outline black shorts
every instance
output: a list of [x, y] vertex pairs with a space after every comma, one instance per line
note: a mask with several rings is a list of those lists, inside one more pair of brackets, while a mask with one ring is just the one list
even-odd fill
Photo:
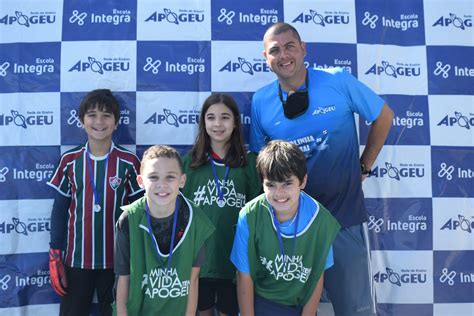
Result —
[[203, 311], [207, 310], [215, 306], [219, 312], [230, 315], [237, 315], [239, 311], [237, 297], [236, 285], [231, 280], [225, 279], [220, 279], [200, 278], [199, 281], [198, 310]]

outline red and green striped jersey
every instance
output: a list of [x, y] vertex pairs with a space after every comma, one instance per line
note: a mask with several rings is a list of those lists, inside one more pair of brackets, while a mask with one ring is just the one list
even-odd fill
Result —
[[[67, 229], [67, 242], [65, 258], [65, 266], [86, 269], [104, 269], [113, 268], [113, 261], [115, 230], [115, 223], [122, 211], [120, 207], [127, 204], [130, 197], [142, 191], [136, 180], [140, 166], [139, 158], [134, 154], [121, 146], [113, 144], [109, 156], [97, 157], [90, 155], [90, 164], [87, 159], [86, 145], [79, 146], [68, 151], [63, 154], [58, 166], [48, 184], [53, 187], [61, 194], [72, 199], [68, 210]], [[95, 203], [93, 187], [94, 182], [98, 195], [99, 201]], [[93, 204], [99, 204], [101, 208], [99, 212], [93, 210]]]

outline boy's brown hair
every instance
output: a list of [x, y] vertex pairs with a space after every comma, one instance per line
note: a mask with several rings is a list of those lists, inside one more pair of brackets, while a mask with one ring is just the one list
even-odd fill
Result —
[[178, 162], [179, 166], [181, 172], [183, 172], [182, 165], [182, 160], [177, 150], [170, 146], [164, 145], [156, 145], [149, 147], [144, 153], [141, 162], [140, 173], [142, 173], [146, 162], [152, 159], [163, 157], [171, 159], [175, 159]]
[[295, 145], [286, 141], [279, 140], [275, 140], [269, 142], [260, 152], [257, 157], [256, 164], [256, 168], [262, 183], [265, 178], [270, 181], [283, 182], [293, 175], [297, 177], [302, 184], [304, 178], [307, 173], [306, 158], [303, 152]]
[[84, 122], [84, 117], [87, 112], [91, 109], [97, 108], [99, 111], [108, 112], [112, 113], [115, 119], [116, 125], [119, 121], [120, 117], [120, 107], [118, 102], [116, 98], [109, 89], [97, 89], [89, 92], [82, 100], [80, 104], [79, 111], [79, 118], [81, 122]]

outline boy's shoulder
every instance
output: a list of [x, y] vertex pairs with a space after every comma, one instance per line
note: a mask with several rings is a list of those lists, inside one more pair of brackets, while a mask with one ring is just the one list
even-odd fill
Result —
[[131, 215], [134, 216], [137, 214], [140, 214], [144, 212], [145, 210], [146, 196], [143, 196], [132, 203], [127, 205], [121, 206], [121, 208], [123, 211], [127, 211], [129, 216]]
[[247, 202], [242, 210], [244, 213], [248, 214], [256, 212], [263, 210], [268, 210], [268, 205], [264, 192], [253, 199]]
[[117, 151], [119, 156], [126, 157], [130, 157], [131, 160], [132, 158], [138, 160], [138, 156], [135, 153], [128, 149], [120, 145], [114, 143], [113, 145], [115, 150]]
[[70, 161], [74, 160], [83, 155], [83, 154], [85, 150], [85, 145], [83, 144], [81, 145], [79, 145], [67, 150], [62, 154], [61, 155], [61, 160], [64, 161]]

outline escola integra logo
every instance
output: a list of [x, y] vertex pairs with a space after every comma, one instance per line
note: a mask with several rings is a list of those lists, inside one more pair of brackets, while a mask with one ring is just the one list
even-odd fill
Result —
[[418, 28], [419, 24], [418, 15], [414, 13], [412, 14], [401, 14], [399, 19], [382, 16], [381, 20], [377, 14], [371, 14], [369, 11], [364, 12], [364, 17], [361, 22], [363, 26], [367, 26], [374, 30], [377, 27], [376, 22], [380, 20], [383, 27], [386, 28], [392, 28], [399, 29], [402, 31], [406, 31], [412, 28]]

